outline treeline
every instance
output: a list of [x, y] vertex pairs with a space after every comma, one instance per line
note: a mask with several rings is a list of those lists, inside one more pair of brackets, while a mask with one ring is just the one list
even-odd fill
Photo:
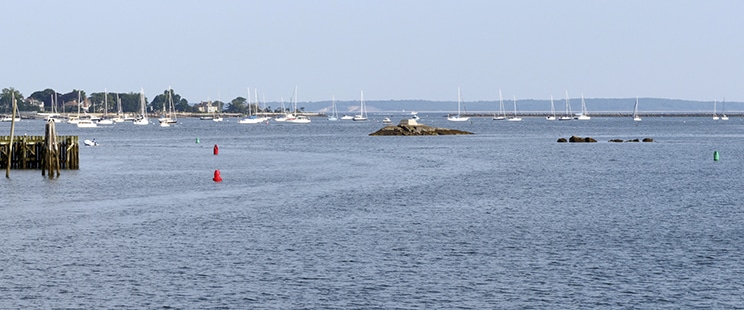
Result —
[[[12, 99], [14, 95], [20, 111], [50, 112], [55, 110], [59, 113], [73, 113], [78, 111], [78, 105], [88, 113], [116, 113], [118, 108], [117, 102], [120, 102], [122, 113], [138, 113], [140, 109], [140, 96], [139, 92], [120, 93], [96, 92], [89, 95], [83, 90], [74, 89], [66, 93], [60, 93], [48, 88], [43, 90], [34, 92], [26, 98], [17, 90], [13, 88], [4, 88], [0, 97], [1, 114], [9, 114], [12, 106]], [[227, 103], [219, 101], [203, 102], [193, 105], [189, 104], [188, 100], [183, 98], [172, 89], [167, 89], [149, 101], [145, 96], [145, 103], [149, 112], [154, 113], [168, 108], [169, 96], [177, 112], [200, 112], [200, 107], [213, 106], [224, 112], [245, 114], [259, 112], [288, 112], [280, 109], [271, 110], [269, 106], [262, 108], [255, 103], [249, 103], [245, 97], [237, 97]]]

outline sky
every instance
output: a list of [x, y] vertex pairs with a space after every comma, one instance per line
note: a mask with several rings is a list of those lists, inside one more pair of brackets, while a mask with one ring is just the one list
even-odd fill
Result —
[[267, 101], [290, 100], [297, 87], [297, 101], [358, 100], [363, 90], [365, 100], [413, 100], [456, 101], [459, 86], [464, 101], [497, 101], [500, 89], [506, 98], [543, 99], [583, 95], [588, 98], [623, 98], [646, 97], [674, 99], [744, 101], [744, 17], [744, 0], [671, 1], [639, 0], [608, 1], [598, 0], [511, 0], [270, 0], [262, 1], [240, 0], [139, 0], [117, 1], [81, 0], [0, 0], [2, 39], [0, 58], [0, 88], [14, 87], [26, 96], [49, 87], [63, 94], [77, 88], [89, 92], [138, 92], [142, 87], [150, 99], [170, 87], [193, 103], [205, 100], [228, 101], [258, 89], [260, 99]]

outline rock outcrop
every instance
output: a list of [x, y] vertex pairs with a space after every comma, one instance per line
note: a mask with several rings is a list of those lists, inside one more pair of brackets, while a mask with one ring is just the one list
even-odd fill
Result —
[[453, 135], [472, 134], [474, 133], [460, 130], [443, 128], [438, 128], [426, 125], [418, 124], [414, 119], [404, 119], [397, 125], [390, 125], [368, 135], [373, 136], [411, 136], [434, 135]]
[[[584, 138], [577, 136], [573, 136], [568, 139], [564, 138], [560, 138], [556, 141], [560, 143], [571, 142], [597, 142], [597, 140], [593, 138], [589, 137]], [[607, 141], [610, 142], [617, 143], [628, 142], [651, 142], [655, 141], [651, 138], [636, 139], [638, 138], [629, 140], [615, 139], [611, 139]]]
[[[589, 137], [584, 138], [577, 136], [571, 136], [568, 140], [568, 142], [596, 142], [598, 141], [593, 138]], [[563, 142], [559, 140], [558, 142]], [[561, 139], [563, 139], [562, 137]]]
[[608, 141], [610, 142], [654, 142], [653, 138], [643, 138], [642, 140], [637, 138], [635, 139], [626, 140], [618, 139], [612, 139]]

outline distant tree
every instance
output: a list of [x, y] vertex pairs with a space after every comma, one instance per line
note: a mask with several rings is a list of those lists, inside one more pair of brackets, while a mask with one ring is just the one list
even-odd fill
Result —
[[153, 99], [150, 105], [154, 111], [162, 111], [164, 107], [168, 101], [168, 92], [170, 91], [171, 98], [174, 104], [174, 110], [181, 112], [188, 112], [180, 108], [180, 103], [182, 99], [180, 95], [175, 93], [174, 89], [167, 89], [161, 94], [160, 94]]
[[24, 100], [23, 95], [17, 90], [11, 87], [12, 88], [5, 88], [2, 90], [2, 94], [0, 94], [0, 105], [3, 109], [2, 113], [7, 114], [12, 114], [12, 101], [14, 97], [16, 99], [16, 103], [20, 110], [20, 105]]
[[190, 105], [186, 99], [180, 99], [175, 105], [175, 107], [176, 111], [185, 112], [194, 112], [194, 107]]
[[247, 107], [246, 105], [247, 99], [239, 96], [232, 100], [228, 105], [225, 111], [229, 113], [240, 113], [244, 114], [247, 113]]
[[140, 94], [131, 92], [129, 93], [119, 93], [118, 95], [121, 101], [122, 109], [123, 113], [131, 113], [133, 112], [138, 113], [140, 110]]
[[48, 88], [42, 91], [37, 91], [33, 93], [28, 97], [30, 98], [39, 101], [43, 102], [45, 111], [52, 111], [52, 99], [55, 95], [59, 95], [53, 90], [49, 88]]
[[59, 98], [60, 112], [63, 113], [68, 112], [77, 111], [77, 106], [79, 102], [78, 99], [79, 97], [81, 102], [86, 99], [86, 95], [85, 91], [74, 89], [68, 93], [60, 94]]
[[224, 106], [225, 106], [223, 102], [218, 100], [218, 101], [211, 102], [213, 106], [217, 107], [217, 111], [222, 112], [223, 112]]
[[90, 110], [97, 113], [108, 112], [116, 112], [116, 99], [115, 94], [104, 92], [100, 92], [98, 93], [91, 93], [89, 100], [95, 105], [95, 110]]

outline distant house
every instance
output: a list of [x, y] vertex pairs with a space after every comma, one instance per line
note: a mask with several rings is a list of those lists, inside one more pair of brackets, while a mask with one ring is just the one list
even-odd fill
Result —
[[219, 112], [218, 109], [219, 109], [217, 105], [212, 103], [211, 101], [206, 101], [208, 102], [202, 102], [198, 103], [195, 105], [195, 109], [199, 112], [204, 113], [214, 113]]
[[33, 107], [38, 109], [38, 110], [43, 112], [44, 110], [44, 102], [39, 100], [33, 99], [35, 98], [27, 98], [26, 101], [30, 107]]

